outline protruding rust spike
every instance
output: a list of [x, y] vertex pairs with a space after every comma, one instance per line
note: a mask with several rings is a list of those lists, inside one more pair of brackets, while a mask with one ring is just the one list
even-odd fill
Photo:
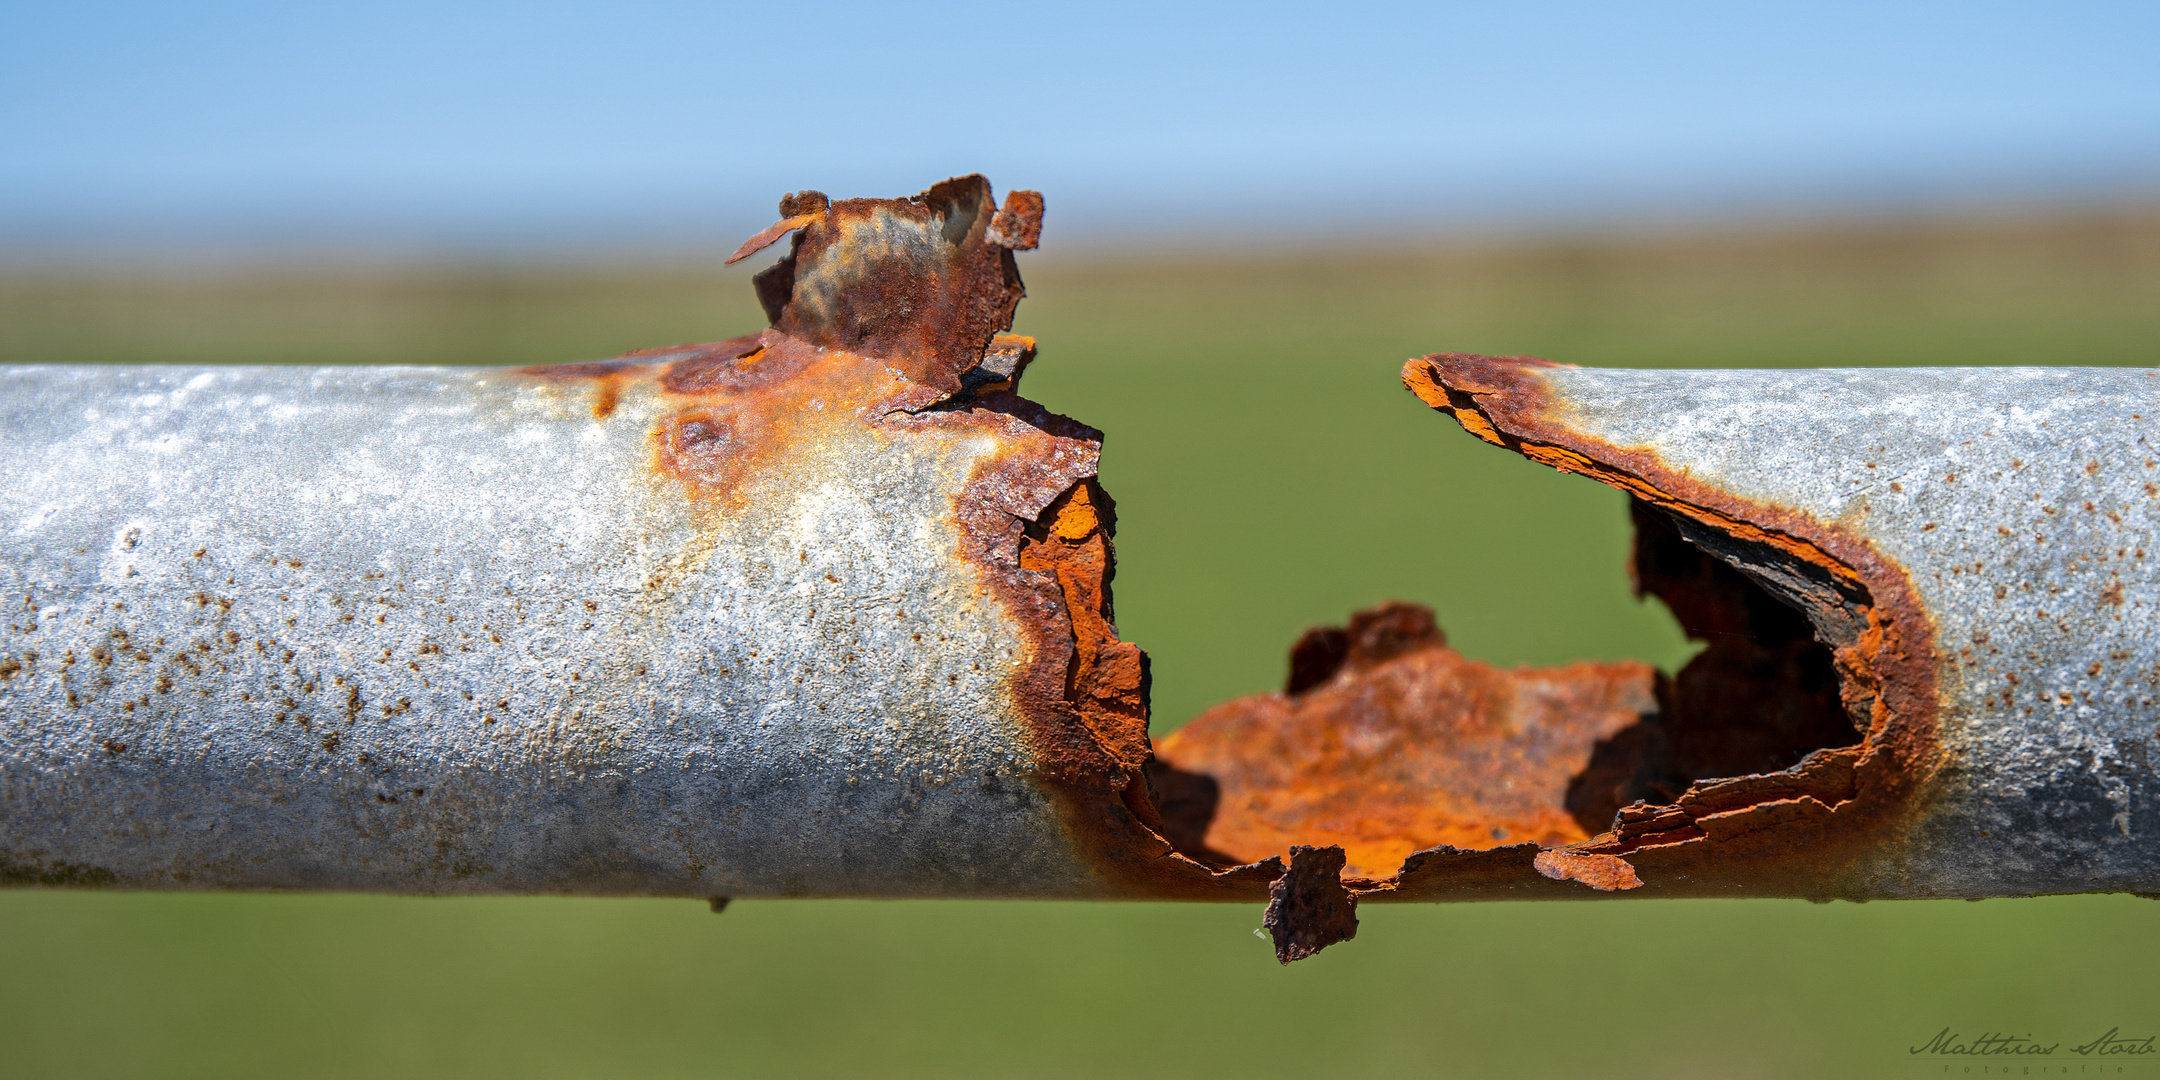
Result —
[[708, 900], [711, 912], [715, 914], [720, 914], [724, 912], [731, 902], [731, 898], [727, 897], [713, 897]]
[[1270, 886], [1270, 900], [1262, 923], [1270, 932], [1278, 961], [1284, 965], [1312, 955], [1334, 943], [1356, 937], [1355, 899], [1341, 880], [1346, 855], [1340, 846], [1314, 847], [1301, 845], [1290, 848], [1290, 868]]
[[820, 214], [806, 214], [788, 217], [766, 228], [743, 242], [724, 262], [730, 266], [766, 248], [790, 232], [804, 227], [817, 219]]

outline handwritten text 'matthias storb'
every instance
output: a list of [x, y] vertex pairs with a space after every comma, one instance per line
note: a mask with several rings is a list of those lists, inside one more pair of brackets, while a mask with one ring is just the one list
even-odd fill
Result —
[[1970, 1040], [1946, 1027], [1922, 1045], [1910, 1047], [1908, 1052], [1913, 1055], [1948, 1055], [1978, 1057], [2007, 1056], [2011, 1057], [2050, 1056], [2061, 1050], [2084, 1057], [2143, 1056], [2156, 1053], [2155, 1041], [2159, 1036], [2123, 1037], [2119, 1028], [2112, 1028], [2092, 1041], [2065, 1047], [2061, 1041], [2042, 1043], [2030, 1035], [2018, 1036], [1989, 1032]]

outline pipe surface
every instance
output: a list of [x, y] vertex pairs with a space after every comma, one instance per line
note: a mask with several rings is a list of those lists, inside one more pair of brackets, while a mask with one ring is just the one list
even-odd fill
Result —
[[1021, 292], [1010, 249], [1032, 244], [1041, 200], [1018, 192], [1001, 212], [978, 176], [906, 200], [798, 200], [793, 252], [758, 279], [776, 328], [730, 341], [537, 370], [14, 367], [0, 381], [7, 636], [0, 688], [0, 868], [12, 883], [211, 888], [765, 896], [974, 896], [1263, 895], [1269, 870], [1226, 877], [1178, 855], [1145, 823], [1145, 655], [1117, 639], [1108, 614], [1111, 506], [1094, 483], [1100, 434], [1012, 394], [1033, 342], [1003, 334]]

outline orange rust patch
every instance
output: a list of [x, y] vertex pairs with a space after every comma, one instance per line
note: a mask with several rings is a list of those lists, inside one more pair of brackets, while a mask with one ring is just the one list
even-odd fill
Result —
[[805, 441], [817, 439], [835, 424], [863, 425], [863, 408], [907, 389], [903, 380], [880, 365], [846, 352], [822, 350], [775, 334], [770, 345], [724, 361], [718, 358], [745, 347], [703, 351], [672, 363], [659, 380], [663, 389], [692, 403], [656, 420], [651, 434], [656, 472], [677, 482], [696, 504], [739, 509], [757, 478]]
[[1280, 858], [1242, 867], [1196, 861], [1191, 850], [1172, 846], [1148, 781], [1150, 755], [1146, 727], [1149, 680], [1145, 652], [1118, 639], [1111, 618], [1111, 581], [1114, 576], [1114, 505], [1092, 476], [1101, 434], [1003, 390], [982, 393], [970, 407], [892, 416], [888, 423], [969, 427], [997, 437], [1001, 451], [981, 464], [955, 503], [969, 558], [1027, 638], [1029, 659], [1014, 675], [1014, 696], [1026, 723], [1035, 781], [1054, 797], [1068, 838], [1099, 875], [1100, 886], [1110, 895], [1176, 899], [1265, 899], [1267, 886], [1286, 869]]
[[1136, 774], [1149, 759], [1146, 656], [1137, 646], [1119, 641], [1111, 624], [1110, 580], [1111, 548], [1102, 515], [1110, 504], [1092, 478], [1074, 486], [1056, 500], [1021, 543], [1020, 567], [1054, 574], [1063, 594], [1075, 646], [1066, 673], [1066, 695], [1097, 742], [1120, 767]]
[[1221, 794], [1205, 839], [1207, 847], [1246, 860], [1284, 854], [1294, 845], [1338, 845], [1345, 850], [1349, 877], [1379, 880], [1394, 875], [1412, 853], [1440, 845], [1478, 850], [1527, 841], [1553, 846], [1583, 841], [1591, 835], [1567, 811], [1569, 781], [1586, 766], [1597, 743], [1636, 723], [1655, 708], [1654, 671], [1643, 663], [1577, 664], [1559, 668], [1500, 670], [1446, 649], [1435, 629], [1420, 638], [1404, 638], [1401, 628], [1431, 621], [1429, 611], [1400, 603], [1362, 614], [1353, 623], [1342, 668], [1300, 693], [1255, 695], [1214, 707], [1163, 741], [1158, 753], [1173, 768], [1213, 778]]
[[1579, 854], [1557, 851], [1542, 851], [1535, 856], [1533, 864], [1540, 874], [1550, 879], [1576, 881], [1602, 892], [1610, 892], [1640, 888], [1644, 884], [1626, 860], [1611, 855]]
[[702, 347], [673, 359], [662, 374], [659, 385], [668, 393], [686, 396], [749, 394], [789, 380], [817, 361], [821, 351], [768, 332], [760, 335], [747, 335], [714, 345]]
[[590, 411], [596, 420], [605, 419], [615, 411], [625, 382], [645, 377], [650, 372], [650, 365], [627, 357], [608, 361], [536, 366], [513, 369], [514, 374], [550, 383], [588, 383], [594, 388]]

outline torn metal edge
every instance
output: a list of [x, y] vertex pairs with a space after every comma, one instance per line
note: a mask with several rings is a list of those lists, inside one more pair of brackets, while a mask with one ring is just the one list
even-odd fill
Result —
[[[1629, 895], [1756, 896], [1865, 899], [1873, 894], [1851, 871], [1862, 850], [1911, 824], [1940, 763], [1934, 629], [1906, 571], [1860, 535], [1788, 508], [1756, 503], [1694, 479], [1642, 450], [1611, 445], [1569, 427], [1563, 404], [1538, 374], [1561, 365], [1533, 358], [1449, 353], [1411, 360], [1401, 372], [1404, 386], [1432, 408], [1453, 416], [1470, 434], [1558, 470], [1589, 476], [1693, 524], [1689, 539], [1720, 538], [1816, 576], [1830, 587], [1815, 603], [1859, 608], [1860, 621], [1846, 640], [1831, 640], [1842, 689], [1862, 741], [1854, 747], [1822, 751], [1779, 773], [1698, 781], [1674, 805], [1623, 816], [1617, 829], [1565, 850], [1570, 854], [1625, 856], [1645, 885]], [[1373, 899], [1466, 899], [1427, 858], [1369, 896]], [[1821, 626], [1849, 622], [1837, 612], [1806, 612]]]

